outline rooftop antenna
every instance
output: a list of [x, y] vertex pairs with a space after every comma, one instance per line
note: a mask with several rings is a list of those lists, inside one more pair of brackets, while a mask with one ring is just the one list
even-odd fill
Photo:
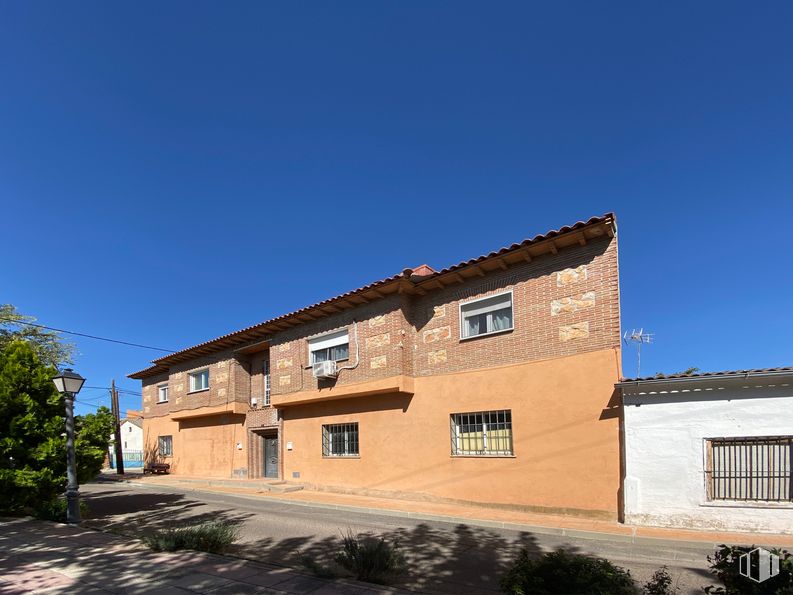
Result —
[[653, 340], [654, 334], [648, 333], [644, 333], [643, 328], [637, 329], [639, 330], [633, 329], [629, 334], [627, 330], [623, 336], [623, 340], [625, 343], [632, 342], [636, 344], [637, 350], [637, 369], [636, 378], [640, 378], [641, 354], [641, 350], [642, 344], [650, 344]]

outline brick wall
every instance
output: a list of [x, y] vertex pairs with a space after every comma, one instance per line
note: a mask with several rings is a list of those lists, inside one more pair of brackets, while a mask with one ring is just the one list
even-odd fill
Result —
[[[168, 375], [161, 375], [143, 379], [143, 390], [144, 417], [153, 417], [164, 416], [177, 411], [196, 409], [202, 407], [222, 405], [234, 401], [247, 403], [249, 399], [250, 375], [247, 359], [236, 357], [232, 352], [222, 352], [211, 356], [203, 357], [174, 365], [169, 371]], [[209, 389], [200, 391], [190, 392], [189, 373], [209, 368]], [[158, 386], [167, 383], [169, 391], [169, 399], [167, 403], [157, 403]]]
[[[415, 355], [415, 372], [417, 376], [447, 373], [565, 356], [620, 346], [616, 241], [605, 239], [590, 242], [585, 246], [563, 250], [557, 254], [540, 257], [529, 263], [516, 265], [473, 281], [431, 292], [416, 301], [411, 313], [416, 330]], [[467, 301], [509, 291], [513, 293], [514, 330], [492, 335], [461, 340], [459, 305]]]
[[[262, 360], [270, 357], [271, 395], [276, 396], [333, 385], [355, 384], [401, 374], [427, 376], [546, 359], [617, 347], [620, 343], [617, 238], [591, 239], [586, 245], [563, 249], [554, 255], [550, 254], [423, 295], [394, 294], [273, 335], [269, 350], [243, 357], [228, 351], [173, 366], [169, 377], [159, 376], [143, 380], [144, 416], [151, 417], [185, 409], [224, 404], [230, 401], [249, 403], [251, 395], [264, 405]], [[460, 340], [459, 306], [466, 301], [508, 291], [513, 291], [514, 330], [489, 336]], [[314, 379], [308, 361], [308, 340], [314, 336], [344, 328], [350, 333], [349, 360], [338, 363], [342, 367], [356, 364], [356, 343], [360, 354], [356, 369], [343, 370], [335, 381]], [[210, 369], [210, 390], [188, 394], [188, 373], [206, 367]], [[167, 379], [170, 403], [157, 406], [157, 385]], [[269, 426], [266, 410], [251, 412], [251, 427]], [[357, 340], [353, 324], [357, 321]]]
[[[312, 390], [330, 383], [337, 385], [353, 384], [404, 373], [412, 367], [405, 362], [410, 358], [410, 345], [405, 341], [410, 333], [402, 308], [401, 296], [394, 295], [283, 332], [274, 336], [270, 349], [272, 384], [272, 395], [279, 395], [306, 390]], [[348, 361], [339, 362], [340, 367], [356, 365], [356, 345], [359, 351], [356, 369], [342, 370], [335, 381], [315, 379], [309, 365], [308, 340], [315, 336], [343, 328], [348, 329], [350, 341]], [[354, 322], [357, 321], [357, 339]]]

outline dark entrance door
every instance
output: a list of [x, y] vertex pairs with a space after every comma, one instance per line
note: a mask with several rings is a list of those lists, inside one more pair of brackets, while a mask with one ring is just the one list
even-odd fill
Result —
[[278, 437], [264, 437], [264, 478], [278, 478]]

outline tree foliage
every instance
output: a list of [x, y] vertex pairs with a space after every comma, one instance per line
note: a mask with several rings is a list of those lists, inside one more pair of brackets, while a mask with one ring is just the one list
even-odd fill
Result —
[[[56, 390], [51, 378], [58, 372], [54, 367], [42, 363], [30, 341], [16, 340], [8, 343], [0, 352], [0, 511], [17, 512], [39, 506], [52, 501], [66, 488], [65, 416], [64, 396]], [[94, 477], [100, 469], [112, 430], [112, 417], [106, 408], [101, 408], [97, 413], [76, 418], [76, 447], [78, 466], [78, 480], [84, 482]]]
[[43, 363], [53, 366], [72, 363], [75, 347], [74, 345], [63, 341], [58, 333], [22, 323], [33, 323], [37, 319], [19, 313], [12, 304], [0, 304], [0, 351], [15, 340], [22, 340], [28, 342]]

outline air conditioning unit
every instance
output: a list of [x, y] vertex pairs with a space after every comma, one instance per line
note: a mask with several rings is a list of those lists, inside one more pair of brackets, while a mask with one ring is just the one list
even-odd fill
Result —
[[337, 367], [335, 361], [324, 361], [322, 362], [317, 362], [312, 365], [312, 373], [315, 378], [336, 378], [337, 374]]
[[252, 397], [250, 400], [251, 408], [256, 409], [258, 404], [258, 400], [256, 397]]

